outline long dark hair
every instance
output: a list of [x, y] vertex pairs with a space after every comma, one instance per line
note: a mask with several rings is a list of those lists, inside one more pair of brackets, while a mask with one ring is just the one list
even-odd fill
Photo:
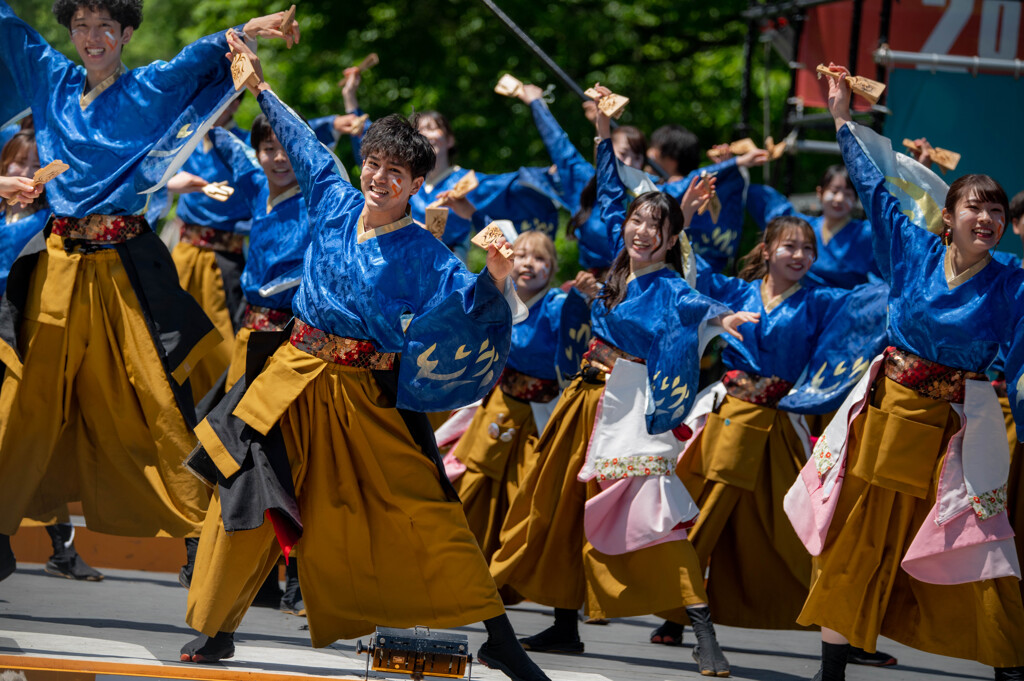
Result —
[[[585, 186], [580, 195], [580, 203], [578, 211], [570, 218], [566, 236], [570, 238], [575, 238], [578, 230], [584, 226], [591, 216], [597, 198], [596, 183], [596, 174]], [[647, 150], [647, 141], [642, 131], [633, 126], [621, 126], [612, 131], [612, 140], [617, 136], [625, 136], [630, 150], [645, 158]]]
[[769, 222], [763, 234], [762, 240], [746, 255], [740, 259], [737, 277], [749, 281], [761, 280], [768, 274], [767, 255], [775, 244], [782, 239], [786, 231], [792, 228], [800, 230], [807, 241], [814, 245], [814, 254], [817, 258], [817, 242], [815, 234], [810, 224], [802, 218], [791, 216], [779, 216]]
[[[683, 229], [684, 219], [679, 204], [668, 195], [658, 191], [643, 193], [629, 206], [623, 224], [622, 230], [636, 212], [643, 211], [656, 220], [662, 230], [662, 235], [666, 242], [673, 236], [680, 235]], [[624, 300], [626, 294], [627, 282], [630, 272], [630, 260], [628, 249], [624, 247], [618, 254], [612, 264], [599, 297], [603, 300], [607, 308], [611, 309]], [[682, 250], [679, 240], [666, 251], [665, 262], [679, 273], [683, 275]]]

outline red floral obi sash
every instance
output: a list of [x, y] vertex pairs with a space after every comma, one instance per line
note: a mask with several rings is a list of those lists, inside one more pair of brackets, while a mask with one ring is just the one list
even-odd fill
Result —
[[499, 380], [499, 386], [503, 393], [511, 397], [522, 401], [544, 403], [550, 402], [558, 396], [559, 388], [556, 380], [537, 378], [515, 370], [506, 366]]
[[181, 241], [198, 247], [215, 251], [236, 254], [244, 253], [244, 235], [192, 224], [183, 224], [180, 233]]
[[581, 365], [585, 376], [592, 377], [602, 373], [611, 373], [614, 363], [619, 359], [638, 362], [644, 364], [644, 360], [633, 356], [594, 336], [591, 341], [588, 350], [584, 353]]
[[934, 399], [963, 404], [966, 380], [988, 380], [984, 374], [945, 366], [918, 356], [912, 353], [891, 346], [886, 348], [884, 355], [884, 365], [886, 377], [903, 386], [912, 389], [922, 396]]
[[144, 216], [135, 215], [114, 216], [110, 215], [92, 214], [83, 218], [67, 217], [55, 217], [51, 224], [51, 233], [61, 237], [101, 244], [112, 244], [121, 243], [149, 231], [149, 226]]
[[325, 332], [296, 319], [290, 339], [291, 344], [306, 353], [335, 364], [374, 370], [389, 370], [393, 368], [399, 353], [384, 353], [378, 352], [371, 341], [353, 339], [335, 335]]
[[728, 394], [735, 398], [750, 403], [775, 408], [779, 402], [793, 388], [793, 383], [777, 377], [765, 377], [739, 370], [731, 370], [726, 373], [722, 380]]
[[293, 316], [291, 310], [283, 309], [275, 309], [247, 304], [244, 312], [243, 327], [257, 331], [280, 331], [284, 329], [288, 322]]

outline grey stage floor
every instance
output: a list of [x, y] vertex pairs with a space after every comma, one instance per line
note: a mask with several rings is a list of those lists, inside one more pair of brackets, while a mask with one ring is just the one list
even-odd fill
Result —
[[[19, 571], [0, 584], [0, 655], [53, 656], [153, 664], [152, 677], [160, 677], [160, 669], [177, 665], [179, 647], [194, 635], [184, 622], [186, 594], [171, 574], [108, 570], [104, 583], [78, 583], [46, 576], [39, 565], [19, 565]], [[611, 621], [607, 626], [580, 625], [587, 652], [581, 656], [538, 654], [534, 657], [555, 681], [667, 680], [700, 678], [691, 659], [692, 632], [687, 631], [684, 648], [656, 646], [646, 642], [656, 620], [647, 617]], [[249, 612], [237, 636], [238, 656], [218, 666], [229, 669], [361, 679], [365, 657], [355, 655], [355, 641], [340, 641], [325, 649], [311, 650], [303, 619], [256, 607]], [[761, 681], [789, 681], [811, 678], [818, 665], [819, 639], [815, 632], [769, 632], [719, 627], [719, 639], [731, 664], [734, 678]], [[992, 679], [992, 670], [974, 662], [926, 654], [886, 641], [883, 649], [899, 657], [899, 666], [885, 669], [850, 667], [847, 678], [852, 680]], [[550, 624], [549, 610], [529, 604], [510, 609], [511, 620], [520, 634], [534, 633]], [[482, 624], [464, 627], [474, 651], [485, 638]], [[502, 679], [502, 675], [474, 666], [474, 679]]]

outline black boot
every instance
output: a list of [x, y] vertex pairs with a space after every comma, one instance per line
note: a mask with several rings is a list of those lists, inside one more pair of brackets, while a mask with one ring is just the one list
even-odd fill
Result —
[[515, 681], [550, 681], [548, 676], [531, 660], [517, 640], [513, 629], [507, 615], [503, 614], [484, 621], [488, 634], [488, 638], [478, 651], [477, 656], [478, 660], [489, 668], [498, 670]]
[[845, 681], [845, 669], [851, 648], [850, 644], [833, 644], [822, 641], [822, 655], [821, 666], [814, 677], [814, 681]]
[[252, 604], [255, 607], [262, 607], [279, 609], [283, 595], [278, 578], [278, 568], [276, 564], [257, 592]]
[[235, 650], [233, 632], [219, 632], [215, 637], [211, 638], [205, 635], [201, 635], [184, 645], [180, 652], [180, 660], [184, 662], [209, 663], [233, 657]]
[[16, 560], [10, 545], [10, 536], [2, 534], [0, 534], [0, 581], [2, 581], [15, 572], [16, 568]]
[[683, 639], [684, 625], [666, 620], [650, 634], [650, 643], [672, 646], [682, 646]]
[[84, 581], [101, 581], [105, 576], [87, 564], [77, 552], [74, 546], [74, 526], [69, 523], [58, 523], [53, 525], [46, 526], [46, 530], [51, 540], [53, 550], [53, 554], [43, 568], [46, 573], [55, 576]]
[[870, 654], [861, 648], [851, 646], [848, 658], [848, 663], [852, 664], [868, 666], [889, 666], [896, 665], [898, 662], [896, 658], [890, 654], [879, 651]]
[[286, 566], [286, 581], [283, 595], [280, 600], [279, 608], [282, 612], [298, 616], [305, 616], [306, 613], [303, 601], [298, 577], [297, 566], [297, 558], [291, 557]]
[[198, 536], [184, 539], [186, 550], [186, 563], [179, 569], [179, 584], [189, 590], [193, 575], [199, 540]]
[[995, 681], [1024, 681], [1024, 667], [1018, 667], [998, 668], [994, 668], [995, 676], [994, 674]]
[[728, 677], [730, 673], [729, 665], [718, 643], [711, 618], [710, 609], [706, 605], [697, 607], [687, 607], [686, 611], [690, 619], [697, 641], [693, 649], [692, 654], [698, 665], [701, 675], [708, 676]]
[[570, 609], [555, 608], [555, 625], [535, 635], [524, 638], [519, 641], [526, 650], [541, 652], [580, 654], [584, 653], [584, 645], [579, 636], [577, 611]]

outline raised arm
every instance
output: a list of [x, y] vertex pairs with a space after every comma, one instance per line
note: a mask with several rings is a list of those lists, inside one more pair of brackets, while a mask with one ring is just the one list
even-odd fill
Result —
[[597, 195], [596, 208], [604, 225], [606, 238], [613, 254], [617, 254], [624, 246], [622, 227], [625, 220], [626, 210], [627, 192], [619, 177], [611, 137], [602, 140], [598, 146], [597, 155]]
[[361, 192], [338, 174], [335, 158], [320, 142], [310, 127], [296, 114], [280, 100], [272, 90], [265, 88], [259, 94], [258, 101], [291, 161], [311, 216], [314, 220], [322, 210], [328, 209], [334, 212], [360, 209], [363, 201]]
[[[0, 69], [6, 67], [13, 85], [23, 103], [14, 106], [21, 111], [33, 100], [40, 88], [48, 88], [51, 80], [61, 75], [74, 66], [71, 61], [49, 45], [41, 35], [18, 17], [4, 0], [0, 0]], [[0, 105], [0, 109], [6, 110], [8, 102]], [[11, 93], [4, 93], [5, 100], [11, 97]]]
[[751, 184], [748, 190], [746, 207], [749, 214], [762, 231], [770, 221], [776, 217], [796, 215], [802, 217], [785, 196], [770, 186], [757, 184]]
[[575, 214], [579, 209], [580, 195], [595, 173], [595, 169], [583, 156], [571, 142], [550, 111], [546, 103], [539, 96], [539, 89], [534, 86], [526, 86], [535, 89], [527, 91], [525, 87], [523, 98], [534, 97], [528, 101], [524, 100], [530, 107], [535, 123], [551, 159], [557, 169], [563, 197], [570, 213]]

